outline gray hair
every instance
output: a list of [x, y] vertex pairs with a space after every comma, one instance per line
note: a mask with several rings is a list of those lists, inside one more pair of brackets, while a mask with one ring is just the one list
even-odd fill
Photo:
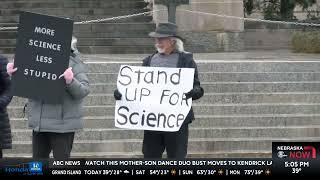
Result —
[[71, 50], [73, 50], [76, 54], [78, 51], [78, 50], [76, 46], [77, 46], [77, 38], [74, 36], [72, 36], [71, 45]]
[[185, 52], [184, 49], [184, 44], [182, 40], [178, 38], [174, 37], [171, 37], [171, 40], [175, 41], [175, 49], [180, 52]]

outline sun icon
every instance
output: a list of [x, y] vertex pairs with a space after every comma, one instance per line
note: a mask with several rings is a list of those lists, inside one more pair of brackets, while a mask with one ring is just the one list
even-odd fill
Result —
[[224, 171], [221, 169], [219, 169], [218, 172], [219, 175], [223, 175]]
[[266, 169], [265, 172], [266, 175], [271, 175], [271, 171], [268, 169]]
[[172, 169], [171, 172], [172, 175], [176, 175], [176, 170], [174, 169]]

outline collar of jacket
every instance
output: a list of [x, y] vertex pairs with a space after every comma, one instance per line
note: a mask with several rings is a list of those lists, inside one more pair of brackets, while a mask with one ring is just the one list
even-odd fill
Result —
[[[184, 67], [184, 63], [185, 63], [184, 59], [186, 58], [186, 53], [184, 52], [178, 52], [177, 50], [178, 56], [179, 54], [177, 67]], [[143, 66], [150, 66], [150, 63], [153, 56], [158, 53], [157, 50], [156, 52], [146, 58], [143, 62]]]
[[[179, 51], [175, 50], [173, 50], [169, 55], [176, 53], [179, 53]], [[158, 53], [162, 55], [168, 55], [164, 53], [159, 53], [157, 50], [156, 55]]]

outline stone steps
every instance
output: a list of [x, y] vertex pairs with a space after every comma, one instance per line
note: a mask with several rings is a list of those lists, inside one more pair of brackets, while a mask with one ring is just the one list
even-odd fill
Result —
[[[104, 46], [102, 45], [111, 46], [125, 46], [130, 43], [131, 44], [134, 46], [138, 45], [142, 46], [145, 45], [145, 46], [150, 44], [153, 43], [154, 40], [150, 38], [125, 38], [127, 39], [119, 38], [79, 38], [78, 41], [78, 45], [76, 45], [80, 47], [85, 46]], [[14, 39], [0, 39], [0, 47], [15, 47], [16, 44], [16, 40]]]
[[154, 52], [155, 50], [156, 49], [152, 46], [135, 46], [130, 45], [126, 46], [77, 46], [78, 50], [81, 52], [88, 54], [117, 54], [124, 53], [128, 54], [137, 53], [141, 53], [145, 54]]
[[[285, 93], [290, 92], [294, 93], [309, 92], [315, 93], [319, 92], [320, 86], [320, 82], [306, 82], [302, 81], [303, 82], [247, 82], [203, 82], [201, 83], [206, 92], [223, 93]], [[98, 83], [96, 84], [91, 84], [91, 93], [105, 93], [112, 94], [116, 87], [115, 83]]]
[[149, 31], [155, 28], [155, 24], [151, 23], [101, 23], [97, 24], [86, 24], [76, 25], [74, 28], [74, 32], [79, 32], [77, 31], [86, 32], [90, 32], [94, 33], [96, 32], [123, 31], [127, 32], [130, 31], [145, 31], [143, 32]]
[[[214, 143], [218, 146], [227, 148], [220, 151], [207, 149], [198, 144], [200, 150], [190, 151], [193, 157], [236, 157], [236, 151], [244, 157], [247, 150], [258, 147], [262, 149], [250, 154], [250, 156], [264, 157], [262, 151], [270, 153], [271, 145], [263, 147], [260, 143], [262, 138], [268, 138], [274, 140], [279, 138], [308, 139], [313, 140], [318, 137], [319, 129], [319, 95], [320, 83], [318, 78], [319, 70], [317, 69], [319, 62], [308, 60], [304, 61], [300, 60], [295, 61], [281, 60], [271, 61], [253, 60], [240, 62], [236, 59], [228, 60], [198, 60], [199, 76], [206, 93], [202, 99], [193, 103], [197, 119], [191, 125], [190, 135], [191, 139], [200, 138], [206, 141], [208, 145]], [[115, 62], [107, 61], [91, 59], [87, 61], [89, 72], [88, 76], [94, 83], [91, 87], [91, 95], [85, 100], [86, 108], [85, 128], [93, 128], [88, 132], [83, 132], [77, 136], [79, 141], [88, 139], [93, 140], [100, 139], [104, 141], [109, 138], [112, 142], [119, 137], [126, 143], [130, 143], [129, 138], [142, 138], [142, 132], [138, 131], [114, 129], [114, 101], [112, 97], [113, 91], [116, 87], [114, 82], [117, 75], [120, 64], [140, 65], [140, 62], [133, 60]], [[17, 131], [17, 137], [30, 137], [30, 131], [26, 131], [27, 122], [16, 117], [21, 117], [22, 108], [18, 108], [24, 103], [22, 98], [13, 101], [11, 107], [17, 107], [11, 115], [15, 117], [13, 124]], [[232, 139], [242, 137], [246, 147], [235, 149], [230, 148], [235, 142], [230, 143], [226, 141], [218, 145], [215, 138], [223, 138]], [[104, 150], [98, 155], [104, 157], [118, 156], [108, 150]], [[251, 138], [261, 137], [254, 145], [248, 145]], [[90, 156], [84, 152], [78, 156]], [[142, 151], [139, 146], [134, 152]], [[132, 59], [140, 59], [137, 55]]]
[[[97, 32], [93, 33], [89, 32], [74, 32], [74, 35], [79, 38], [79, 41], [81, 41], [81, 38], [91, 38], [95, 39], [100, 38], [147, 38], [147, 34], [149, 33], [149, 30], [131, 30], [129, 31], [122, 31], [102, 32]], [[17, 37], [17, 33], [16, 31], [8, 30], [6, 31], [0, 31], [0, 39], [14, 39]], [[12, 27], [16, 26], [16, 24], [13, 24], [12, 26], [7, 25], [7, 26]], [[4, 25], [2, 26], [1, 24], [1, 27], [4, 27]]]
[[[119, 54], [123, 53], [128, 54], [138, 54], [136, 53], [145, 54], [150, 54], [155, 52], [155, 49], [153, 45], [133, 45], [117, 46], [113, 46], [109, 45], [111, 46], [77, 46], [78, 50], [82, 53], [89, 54]], [[0, 47], [0, 52], [7, 54], [10, 53], [15, 53], [15, 47], [11, 47], [5, 46], [7, 47]], [[186, 50], [191, 49], [195, 51], [196, 52], [201, 52], [201, 48], [197, 47], [188, 47], [187, 45]], [[124, 39], [124, 41], [122, 42], [124, 42], [128, 39]]]
[[147, 46], [153, 43], [155, 41], [151, 38], [110, 38], [94, 38], [96, 39], [88, 38], [79, 38], [78, 41], [78, 45], [79, 47], [84, 46], [127, 46], [128, 44], [132, 44], [132, 46]]
[[[246, 127], [280, 127], [287, 126], [285, 127], [297, 126], [307, 126], [311, 124], [313, 125], [320, 126], [320, 114], [277, 114], [257, 115], [253, 115], [250, 114], [246, 115], [236, 115], [238, 116], [226, 115], [222, 116], [216, 115], [196, 115], [196, 120], [192, 123], [191, 127], [202, 128], [206, 128], [210, 127], [217, 128], [223, 128]], [[84, 117], [85, 128], [97, 129], [104, 128], [114, 128], [114, 116], [94, 116], [92, 117]], [[12, 129], [28, 129], [28, 122], [26, 118], [10, 118], [11, 125]]]
[[22, 0], [20, 1], [6, 1], [1, 3], [1, 9], [34, 8], [111, 8], [109, 9], [116, 8], [142, 8], [146, 6], [147, 4], [146, 2], [139, 0], [119, 0], [115, 1], [111, 0], [102, 0], [104, 1], [98, 0], [84, 0], [86, 1], [80, 0], [71, 0], [67, 1], [59, 0], [54, 1], [54, 0], [50, 1], [44, 0], [32, 0], [30, 1]]
[[[211, 103], [220, 104], [249, 104], [256, 103], [258, 104], [262, 102], [267, 103], [274, 103], [272, 104], [281, 103], [300, 103], [304, 104], [309, 103], [320, 103], [320, 92], [313, 93], [307, 92], [309, 93], [296, 93], [292, 92], [288, 93], [213, 93], [207, 92], [201, 99], [193, 102], [199, 104], [207, 104]], [[88, 106], [93, 105], [98, 105], [102, 106], [107, 105], [114, 105], [115, 103], [114, 99], [113, 94], [90, 94], [84, 101], [84, 105]], [[14, 97], [9, 106], [23, 106], [28, 101], [23, 98]]]
[[[241, 153], [246, 154], [271, 154], [271, 147], [272, 141], [310, 141], [314, 142], [320, 139], [319, 137], [293, 138], [283, 138], [256, 138], [252, 139], [244, 138], [226, 138], [204, 139], [199, 139], [191, 138], [189, 141], [188, 150], [192, 156], [193, 154], [201, 156], [199, 157], [204, 157], [208, 154], [216, 155], [222, 157], [233, 154]], [[87, 152], [89, 154], [93, 154], [97, 153], [96, 156], [100, 157], [114, 155], [119, 157], [124, 156], [119, 154], [137, 155], [141, 156], [142, 139], [130, 139], [128, 140], [124, 139], [120, 140], [89, 141], [85, 140], [79, 141], [76, 140], [74, 143], [72, 152], [79, 155], [80, 153], [86, 157]], [[5, 150], [4, 154], [20, 154], [22, 153], [31, 155], [31, 141], [13, 141], [13, 150]]]
[[[103, 54], [108, 53], [113, 54], [128, 53], [151, 53], [155, 51], [155, 48], [151, 46], [77, 46], [78, 50], [84, 53], [93, 54]], [[0, 47], [0, 53], [5, 53], [3, 54], [10, 53], [15, 53], [15, 47]]]
[[[70, 18], [76, 22], [91, 20], [102, 19], [109, 18], [117, 16], [121, 16], [145, 12], [148, 10], [134, 11], [129, 11], [125, 10], [127, 11], [121, 11], [111, 12], [114, 14], [96, 15], [76, 14], [64, 14], [63, 16], [59, 16], [59, 17], [66, 18]], [[129, 22], [127, 23], [138, 22], [150, 22], [152, 21], [152, 17], [150, 16], [138, 16], [136, 17], [130, 18], [117, 20], [109, 21], [112, 22], [122, 23]], [[19, 21], [19, 15], [5, 15], [0, 17], [0, 22], [5, 23], [18, 23]], [[42, 13], [41, 14], [57, 16], [53, 13]], [[29, 12], [33, 12], [37, 13], [35, 11], [31, 11]], [[65, 11], [65, 9], [62, 10]]]
[[[231, 72], [199, 72], [199, 78], [207, 82], [288, 82], [292, 81], [296, 82], [305, 81], [320, 81], [320, 72], [275, 72], [277, 73], [271, 72], [262, 73], [256, 72], [249, 73], [243, 72], [245, 73]], [[91, 83], [108, 82], [115, 82], [118, 76], [118, 73], [87, 73]]]
[[[27, 11], [44, 14], [73, 19], [75, 22], [107, 18], [119, 16], [128, 15], [150, 11], [148, 4], [142, 0], [95, 0], [91, 1], [87, 0], [71, 0], [67, 1], [61, 0], [33, 0], [31, 1], [21, 0], [19, 1], [2, 1], [0, 8], [0, 27], [16, 27], [19, 20], [19, 11]], [[153, 45], [153, 41], [136, 41], [129, 38], [148, 38], [148, 33], [156, 27], [152, 22], [152, 15], [142, 15], [140, 16], [127, 18], [125, 19], [108, 21], [108, 23], [82, 24], [74, 26], [74, 36], [79, 37], [79, 50], [83, 53], [103, 54], [110, 53], [116, 53], [120, 54], [127, 53], [149, 53], [154, 51]], [[0, 31], [0, 53], [7, 54], [15, 54], [15, 40], [18, 34], [14, 31], [10, 30], [8, 31]], [[91, 38], [92, 39], [87, 39], [82, 42], [81, 37]]]
[[[80, 35], [78, 40], [79, 44], [77, 46], [80, 52], [86, 54], [119, 54], [124, 53], [128, 54], [137, 53], [146, 54], [151, 53], [155, 51], [153, 44], [153, 39], [148, 37], [148, 33], [155, 28], [155, 24], [151, 23], [141, 22], [129, 22], [123, 23], [116, 22], [118, 23], [107, 23], [91, 24], [75, 25], [74, 30], [75, 36]], [[15, 54], [15, 49], [16, 39], [17, 33], [14, 31], [0, 31], [0, 51], [5, 54]], [[10, 24], [6, 24], [6, 26], [17, 26], [17, 24], [12, 23]]]
[[[112, 22], [108, 23], [104, 23], [88, 24], [84, 24], [74, 25], [74, 32], [89, 32], [93, 33], [100, 32], [106, 32], [121, 31], [125, 32], [136, 31], [149, 32], [155, 28], [155, 24], [151, 23], [141, 22], [121, 23], [117, 23]], [[2, 23], [1, 26], [11, 26], [9, 27], [15, 26], [16, 28], [17, 24], [15, 23]]]
[[[273, 104], [269, 103], [262, 103], [258, 104], [193, 104], [193, 108], [196, 114], [209, 115], [223, 115], [228, 114], [233, 115], [256, 114], [254, 115], [261, 114], [288, 114], [292, 113], [303, 114], [318, 114], [320, 107], [320, 103], [309, 104], [295, 103], [278, 103]], [[105, 106], [84, 106], [84, 112], [85, 116], [97, 116], [114, 115], [114, 105], [107, 105]], [[8, 108], [8, 113], [11, 114], [11, 117], [20, 118], [24, 116], [22, 107], [16, 107], [12, 106]]]
[[[204, 72], [257, 72], [261, 73], [266, 72], [319, 72], [320, 66], [320, 61], [289, 61], [283, 60], [275, 61], [259, 60], [243, 61], [234, 59], [232, 60], [206, 60], [202, 61], [200, 60], [196, 60], [199, 71]], [[115, 60], [105, 61], [95, 61], [95, 59], [90, 59], [90, 61], [86, 61], [88, 67], [88, 71], [98, 73], [104, 72], [113, 73], [118, 73], [119, 69], [121, 65], [132, 65], [141, 66], [142, 62], [142, 58], [140, 61], [118, 61], [115, 57]], [[108, 54], [107, 57], [111, 57]]]
[[[195, 138], [201, 138], [205, 139], [216, 138], [249, 138], [249, 139], [253, 137], [258, 138], [272, 138], [289, 137], [293, 138], [304, 137], [320, 137], [320, 126], [293, 126], [291, 127], [240, 127], [232, 128], [234, 127], [220, 128], [211, 127], [205, 128], [199, 128], [189, 127], [189, 133], [190, 137]], [[143, 131], [139, 130], [130, 130], [114, 128], [102, 129], [89, 129], [85, 128], [84, 130], [76, 133], [75, 136], [75, 140], [97, 141], [114, 140], [142, 139], [143, 137]], [[13, 141], [31, 141], [32, 137], [31, 130], [19, 130], [17, 129], [12, 131]]]
[[[319, 77], [320, 62], [316, 60], [317, 56], [297, 56], [293, 58], [284, 56], [280, 58], [260, 59], [256, 57], [248, 58], [234, 55], [226, 56], [215, 54], [209, 56], [196, 54], [200, 80], [205, 90], [205, 97], [193, 103], [196, 119], [190, 126], [189, 157], [271, 157], [271, 142], [276, 141], [318, 141], [320, 133], [320, 84]], [[123, 56], [107, 55], [94, 55], [82, 56], [88, 67], [88, 76], [91, 81], [91, 93], [85, 100], [85, 130], [77, 133], [72, 155], [82, 157], [141, 157], [142, 131], [118, 129], [114, 127], [114, 106], [113, 91], [116, 87], [116, 78], [121, 64], [136, 65], [141, 65], [141, 59], [147, 55], [136, 55]], [[14, 148], [10, 151], [6, 151], [10, 157], [16, 154], [31, 156], [31, 131], [27, 127], [27, 121], [23, 118], [22, 107], [26, 100], [22, 98], [14, 98], [8, 109], [11, 119], [11, 124], [13, 128]]]
[[0, 14], [3, 16], [0, 18], [13, 17], [18, 17], [21, 10], [26, 11], [31, 11], [35, 13], [45, 14], [50, 15], [61, 15], [67, 17], [71, 17], [77, 15], [83, 15], [90, 16], [97, 15], [95, 16], [101, 15], [105, 16], [116, 15], [122, 15], [139, 13], [144, 12], [150, 10], [146, 8], [124, 8], [111, 9], [105, 8], [92, 8], [88, 7], [82, 8], [69, 8], [67, 12], [65, 8], [29, 8], [5, 9], [1, 9], [1, 6], [0, 8]]

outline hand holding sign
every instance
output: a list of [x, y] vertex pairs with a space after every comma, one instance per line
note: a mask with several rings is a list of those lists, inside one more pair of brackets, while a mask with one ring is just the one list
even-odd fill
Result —
[[8, 72], [9, 76], [12, 76], [13, 73], [17, 71], [18, 68], [16, 67], [17, 68], [13, 68], [14, 66], [14, 61], [13, 59], [13, 63], [8, 63], [6, 67], [7, 71], [7, 74]]
[[114, 92], [114, 98], [117, 100], [121, 100], [122, 95], [117, 88]]
[[72, 67], [69, 67], [63, 74], [59, 76], [59, 80], [61, 77], [65, 77], [64, 78], [66, 82], [66, 84], [71, 84], [72, 81], [74, 77], [74, 75], [72, 71]]
[[192, 90], [187, 93], [185, 95], [187, 99], [192, 98], [192, 97], [194, 93], [194, 91]]

